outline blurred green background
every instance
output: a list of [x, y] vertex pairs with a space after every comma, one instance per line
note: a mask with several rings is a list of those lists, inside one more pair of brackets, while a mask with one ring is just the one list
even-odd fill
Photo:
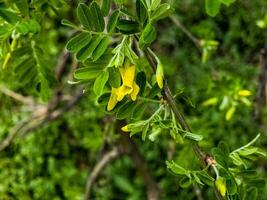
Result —
[[[204, 65], [201, 61], [201, 53], [191, 40], [173, 22], [170, 18], [164, 19], [157, 24], [157, 28], [159, 37], [152, 47], [159, 55], [163, 61], [167, 78], [173, 92], [177, 95], [176, 100], [182, 104], [183, 110], [194, 132], [203, 135], [205, 139], [200, 143], [201, 147], [208, 151], [222, 140], [228, 144], [232, 150], [246, 144], [259, 133], [263, 134], [258, 145], [266, 150], [267, 118], [266, 105], [262, 104], [259, 108], [259, 114], [255, 120], [255, 101], [260, 83], [258, 79], [261, 72], [260, 55], [261, 50], [266, 46], [267, 35], [265, 30], [257, 27], [257, 21], [263, 19], [267, 9], [267, 2], [263, 0], [239, 0], [229, 7], [223, 6], [217, 16], [212, 18], [205, 13], [204, 1], [194, 0], [171, 0], [175, 10], [174, 16], [197, 38], [203, 40], [215, 40], [220, 43], [217, 49]], [[12, 199], [26, 200], [30, 199], [51, 200], [67, 199], [72, 200], [83, 199], [86, 180], [94, 165], [99, 159], [108, 146], [116, 143], [117, 133], [112, 128], [107, 132], [109, 124], [103, 125], [105, 121], [105, 108], [96, 104], [94, 94], [89, 90], [81, 101], [70, 111], [65, 113], [61, 118], [38, 129], [23, 137], [17, 137], [10, 146], [0, 153], [0, 200]], [[166, 168], [165, 160], [172, 159], [183, 166], [193, 169], [196, 159], [192, 151], [186, 147], [175, 144], [167, 134], [159, 134], [159, 140], [143, 142], [138, 134], [131, 138], [136, 142], [147, 162], [149, 170], [160, 187], [162, 199], [197, 199], [193, 188], [183, 189], [179, 187], [179, 178], [170, 174]], [[93, 187], [93, 193], [94, 199], [128, 199], [135, 200], [146, 199], [146, 191], [143, 180], [137, 172], [130, 157], [122, 156], [107, 166]], [[64, 18], [74, 22], [77, 21], [75, 11], [78, 1], [43, 1], [32, 1], [43, 8], [47, 13], [41, 25], [41, 35], [39, 44], [44, 48], [52, 66], [55, 66], [59, 54], [67, 42], [70, 29], [61, 25], [60, 21]], [[26, 106], [0, 92], [0, 140], [2, 141], [15, 126], [29, 117], [31, 112]], [[36, 97], [34, 93], [26, 91], [16, 80], [1, 73], [0, 84], [26, 96]], [[266, 178], [267, 161], [259, 159], [254, 164], [260, 176]], [[238, 92], [243, 89], [252, 91], [252, 95], [244, 100], [236, 97]], [[209, 188], [204, 187], [202, 191], [203, 199], [213, 199], [213, 191]], [[71, 94], [75, 87], [64, 84], [64, 94]], [[259, 193], [259, 199], [265, 200], [267, 196], [267, 187]], [[233, 106], [235, 111], [229, 118], [231, 111]], [[0, 1], [2, 5], [6, 5], [6, 1]], [[68, 77], [65, 77], [63, 82], [67, 83]]]

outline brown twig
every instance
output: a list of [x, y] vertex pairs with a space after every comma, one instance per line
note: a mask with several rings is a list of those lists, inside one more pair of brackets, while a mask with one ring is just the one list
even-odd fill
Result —
[[[171, 92], [167, 84], [167, 80], [165, 80], [164, 89], [162, 90], [162, 94], [164, 98], [167, 102], [174, 113], [176, 117], [177, 121], [181, 126], [181, 128], [185, 131], [191, 132], [191, 130], [185, 119], [183, 115], [178, 108]], [[191, 141], [192, 148], [197, 157], [200, 161], [203, 166], [207, 166], [210, 164], [208, 163], [207, 162], [207, 156], [215, 162], [214, 158], [213, 158], [202, 151], [197, 142]], [[156, 72], [157, 67], [157, 63], [155, 58], [150, 49], [146, 48], [144, 51], [146, 57], [154, 72]], [[223, 199], [216, 188], [215, 189], [215, 194], [217, 199]]]
[[0, 145], [0, 151], [1, 151], [8, 147], [12, 142], [18, 135], [22, 137], [26, 136], [27, 135], [34, 130], [35, 130], [45, 125], [50, 122], [55, 120], [59, 118], [66, 112], [69, 110], [80, 101], [83, 95], [83, 93], [81, 89], [80, 89], [74, 97], [72, 97], [64, 107], [60, 108], [49, 113], [50, 112], [43, 112], [44, 108], [43, 107], [39, 108], [43, 111], [36, 110], [29, 119], [26, 120], [21, 122], [13, 128], [6, 138], [3, 141]]
[[254, 115], [254, 119], [257, 121], [260, 121], [260, 108], [264, 106], [265, 108], [267, 105], [267, 47], [263, 49], [262, 49], [261, 53], [260, 62], [261, 68], [261, 72], [259, 77], [257, 95], [255, 101]]
[[26, 136], [27, 135], [34, 130], [35, 130], [43, 126], [52, 121], [54, 121], [61, 117], [64, 113], [68, 111], [82, 99], [83, 93], [81, 89], [80, 89], [74, 97], [70, 100], [68, 102], [65, 106], [47, 114], [48, 115], [43, 116], [39, 119], [37, 119], [37, 123], [32, 124], [34, 125], [27, 126], [21, 130], [19, 135], [22, 137]]
[[176, 16], [172, 15], [171, 17], [170, 15], [170, 18], [175, 25], [181, 30], [182, 30], [183, 34], [184, 32], [185, 34], [195, 45], [200, 51], [201, 49], [201, 45], [200, 40], [193, 35], [180, 21]]
[[31, 99], [32, 98], [26, 97], [11, 90], [5, 87], [1, 86], [0, 87], [0, 92], [14, 99], [31, 107], [34, 105], [34, 101]]
[[88, 177], [86, 182], [85, 197], [84, 199], [87, 200], [89, 200], [91, 196], [91, 193], [92, 187], [98, 177], [103, 169], [111, 162], [115, 159], [119, 157], [120, 155], [124, 153], [121, 148], [117, 147], [114, 147], [113, 149], [104, 154], [102, 158], [99, 161], [94, 167], [92, 171]]
[[3, 141], [0, 145], [0, 152], [10, 145], [13, 140], [17, 135], [17, 133], [31, 120], [26, 119], [28, 120], [23, 121], [18, 124], [12, 129], [8, 135]]
[[147, 196], [148, 200], [158, 200], [160, 197], [160, 191], [156, 182], [153, 178], [149, 171], [149, 170], [144, 158], [138, 149], [137, 145], [135, 144], [133, 140], [130, 139], [129, 135], [128, 135], [123, 132], [121, 132], [121, 136], [124, 148], [130, 155], [133, 161], [136, 168], [143, 179], [146, 187], [147, 187]]

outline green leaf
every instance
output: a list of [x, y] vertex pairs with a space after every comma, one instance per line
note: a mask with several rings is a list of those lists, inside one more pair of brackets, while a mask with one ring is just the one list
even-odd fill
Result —
[[96, 78], [102, 71], [102, 69], [90, 67], [82, 67], [84, 68], [80, 68], [74, 71], [74, 78], [82, 80], [87, 80]]
[[0, 9], [0, 17], [1, 17], [7, 22], [14, 25], [15, 24], [20, 21], [20, 17], [16, 14], [15, 13], [5, 9], [1, 8]]
[[101, 59], [96, 60], [98, 61], [94, 61], [91, 59], [87, 59], [83, 64], [84, 66], [91, 67], [96, 67], [101, 69], [102, 67], [102, 69], [106, 67], [109, 63], [111, 59], [113, 56], [113, 55], [110, 50], [111, 49], [107, 49], [103, 55], [102, 54]]
[[97, 103], [103, 105], [107, 105], [108, 102], [111, 94], [109, 91], [109, 93], [105, 93], [99, 96], [97, 100]]
[[87, 7], [84, 3], [80, 3], [77, 8], [77, 16], [81, 24], [88, 30], [92, 30], [93, 26], [93, 24], [92, 20], [94, 19], [92, 15], [90, 14], [90, 10], [88, 6]]
[[121, 84], [121, 78], [120, 74], [119, 69], [114, 67], [111, 67], [107, 70], [109, 70], [109, 81], [108, 81], [111, 87], [118, 88]]
[[142, 136], [142, 140], [145, 141], [147, 135], [148, 129], [149, 131], [150, 124], [148, 123], [143, 127]]
[[232, 153], [231, 152], [230, 157], [235, 165], [239, 166], [244, 165], [245, 167], [245, 164], [238, 154], [239, 153]]
[[117, 27], [120, 31], [121, 32], [125, 34], [131, 34], [138, 33], [139, 31], [139, 24], [137, 22], [130, 20], [126, 20], [122, 19], [118, 21], [117, 26]]
[[131, 135], [135, 134], [133, 133], [141, 132], [146, 124], [147, 124], [147, 121], [145, 120], [140, 120], [142, 121], [138, 121], [133, 123], [128, 124], [128, 128], [131, 132]]
[[90, 40], [92, 41], [80, 50], [78, 52], [76, 56], [76, 57], [79, 61], [83, 61], [82, 62], [91, 57], [96, 48], [99, 44], [103, 38], [103, 36], [95, 36]]
[[214, 178], [208, 175], [207, 172], [203, 171], [199, 171], [198, 173], [197, 171], [198, 176], [202, 182], [209, 186], [213, 186], [214, 184]]
[[147, 24], [144, 30], [143, 30], [139, 41], [139, 45], [141, 49], [145, 48], [146, 46], [151, 44], [156, 38], [157, 37], [157, 33], [155, 27], [153, 25], [149, 24]]
[[258, 148], [256, 147], [247, 147], [237, 152], [239, 153], [239, 154], [243, 156], [249, 156], [247, 155], [255, 154], [258, 150]]
[[220, 0], [205, 0], [205, 7], [207, 14], [213, 17], [217, 14], [218, 14], [220, 7]]
[[147, 103], [141, 103], [139, 104], [138, 104], [132, 114], [132, 119], [140, 119], [147, 107]]
[[250, 186], [254, 186], [258, 188], [264, 188], [266, 184], [266, 180], [264, 179], [249, 179], [251, 180], [247, 180], [246, 183], [246, 184]]
[[167, 168], [168, 168], [174, 173], [180, 175], [186, 175], [190, 172], [179, 165], [177, 164], [173, 161], [169, 162], [170, 161], [166, 161]]
[[100, 8], [98, 4], [94, 1], [93, 1], [90, 6], [90, 9], [91, 19], [94, 26], [94, 30], [100, 32], [104, 31], [105, 25], [104, 17], [103, 16]]
[[87, 33], [81, 33], [75, 36], [71, 39], [68, 42], [66, 46], [66, 49], [71, 52], [77, 52], [85, 46], [90, 42], [92, 37], [91, 34]]
[[220, 0], [220, 2], [228, 6], [236, 1], [234, 0]]
[[116, 115], [116, 118], [120, 120], [124, 119], [130, 116], [131, 116], [132, 112], [134, 111], [136, 106], [136, 102], [130, 101], [131, 102], [127, 102], [121, 106], [119, 108]]
[[143, 0], [136, 0], [136, 10], [137, 16], [139, 20], [139, 22], [143, 25], [146, 21], [148, 17], [147, 9], [146, 8], [143, 2]]
[[222, 151], [227, 158], [229, 155], [229, 148], [227, 144], [225, 142], [221, 141], [218, 146], [218, 147], [221, 151], [221, 153]]
[[170, 15], [174, 10], [171, 8], [170, 4], [166, 3], [164, 3], [160, 5], [156, 10], [152, 12], [151, 17], [151, 21], [157, 21], [166, 17]]
[[66, 19], [62, 19], [61, 22], [61, 24], [69, 27], [74, 29], [78, 29], [77, 25], [76, 25], [68, 20]]
[[109, 33], [114, 31], [114, 30], [117, 25], [118, 20], [120, 12], [118, 11], [120, 10], [115, 10], [112, 14], [109, 19], [109, 21], [107, 25], [107, 30]]
[[200, 185], [205, 185], [201, 182], [200, 178], [199, 178], [197, 173], [195, 172], [192, 173], [193, 176], [195, 181]]
[[212, 150], [212, 154], [215, 158], [216, 161], [225, 168], [228, 168], [228, 156], [225, 154], [224, 153], [220, 148], [213, 148]]
[[145, 90], [146, 84], [146, 77], [145, 72], [141, 71], [142, 72], [138, 72], [136, 76], [136, 82], [140, 89], [139, 96], [142, 95]]
[[94, 62], [98, 60], [105, 52], [107, 49], [110, 42], [109, 37], [104, 37], [93, 52], [92, 57]]
[[24, 16], [28, 16], [29, 13], [28, 0], [16, 0], [14, 1], [17, 7]]
[[188, 133], [185, 133], [183, 137], [187, 139], [188, 139], [196, 141], [201, 141], [203, 138], [203, 136], [201, 135], [190, 133], [186, 132]]
[[161, 2], [161, 0], [152, 0], [150, 8], [150, 10], [154, 11], [153, 10], [157, 9]]
[[250, 188], [246, 191], [244, 200], [257, 200], [258, 198], [258, 189], [256, 187], [252, 187]]
[[231, 195], [233, 195], [237, 193], [237, 189], [238, 189], [235, 181], [233, 177], [229, 178], [231, 179], [226, 179], [226, 184], [228, 193]]
[[22, 55], [16, 58], [13, 62], [13, 66], [16, 77], [20, 84], [33, 90], [38, 92], [43, 100], [47, 101], [52, 93], [51, 88], [55, 82], [54, 72], [51, 69], [51, 62], [47, 58], [46, 54], [40, 47], [36, 45], [33, 41], [30, 46], [24, 47], [17, 49], [13, 52], [11, 57], [14, 57], [14, 55]]
[[103, 16], [107, 16], [109, 14], [111, 3], [113, 1], [109, 0], [102, 0], [101, 10], [103, 15]]
[[95, 93], [95, 94], [100, 95], [102, 94], [105, 86], [107, 82], [109, 77], [109, 73], [108, 70], [104, 70], [96, 79], [94, 83], [93, 89]]
[[27, 21], [24, 21], [20, 23], [17, 25], [16, 26], [16, 31], [22, 35], [25, 35], [29, 33], [34, 33], [34, 34], [40, 31], [40, 26], [38, 22], [34, 19], [31, 19]]
[[183, 177], [179, 182], [179, 185], [183, 188], [187, 188], [191, 185], [192, 181], [191, 183], [191, 177], [185, 176], [187, 177]]

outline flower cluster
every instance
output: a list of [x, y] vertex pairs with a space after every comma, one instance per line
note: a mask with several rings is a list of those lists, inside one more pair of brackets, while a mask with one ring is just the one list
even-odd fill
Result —
[[140, 90], [139, 86], [138, 86], [135, 81], [136, 67], [133, 65], [129, 65], [131, 66], [126, 66], [122, 68], [119, 68], [122, 79], [122, 84], [120, 87], [116, 88], [112, 88], [111, 95], [107, 106], [107, 110], [110, 111], [115, 107], [118, 102], [123, 100], [123, 99], [127, 94], [134, 102], [137, 98], [137, 96]]

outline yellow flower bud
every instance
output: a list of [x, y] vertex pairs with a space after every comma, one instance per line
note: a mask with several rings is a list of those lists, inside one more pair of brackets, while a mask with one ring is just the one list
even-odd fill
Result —
[[238, 93], [239, 97], [240, 96], [246, 97], [251, 95], [251, 91], [247, 90], [240, 90]]
[[129, 128], [128, 130], [128, 125], [125, 126], [120, 129], [125, 132], [130, 132]]
[[225, 118], [227, 121], [231, 120], [232, 117], [236, 109], [235, 107], [232, 107], [229, 109], [228, 110], [226, 113]]
[[159, 87], [160, 88], [162, 89], [164, 84], [164, 77], [163, 66], [160, 62], [157, 67], [156, 74], [156, 80]]
[[225, 196], [226, 192], [226, 182], [225, 178], [219, 177], [221, 178], [219, 178], [215, 181], [215, 185], [218, 190], [223, 197]]

